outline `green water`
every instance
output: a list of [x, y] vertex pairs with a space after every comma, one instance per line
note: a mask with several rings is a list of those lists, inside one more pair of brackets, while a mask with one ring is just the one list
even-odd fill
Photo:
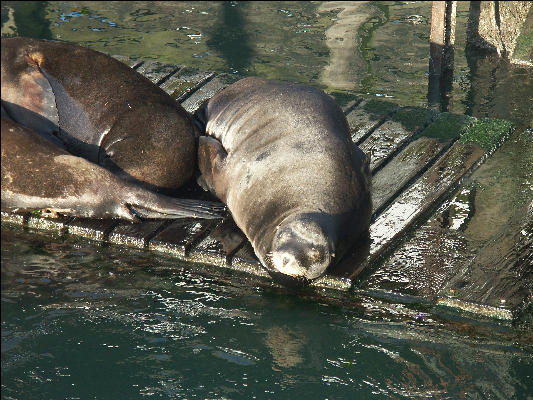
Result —
[[[365, 399], [533, 399], [533, 310], [527, 310], [515, 324], [474, 319], [420, 304], [401, 304], [354, 295], [287, 291], [243, 275], [230, 275], [204, 266], [180, 264], [177, 260], [160, 255], [61, 237], [2, 225], [2, 399], [248, 399], [252, 398]], [[211, 70], [303, 82], [337, 93], [350, 92], [369, 98], [384, 98], [402, 105], [426, 106], [430, 2], [397, 2], [346, 5], [355, 8], [343, 14], [329, 2], [2, 2], [2, 34], [64, 40], [109, 53]], [[489, 59], [475, 63], [465, 58], [464, 43], [468, 6], [458, 4], [456, 65], [449, 111], [477, 116], [510, 119], [520, 128], [531, 126], [532, 70]], [[490, 240], [506, 223], [525, 217], [520, 214], [533, 197], [530, 147], [533, 143], [521, 129], [475, 176], [482, 186], [477, 195], [472, 241]], [[344, 40], [335, 30], [348, 26]]]
[[531, 394], [533, 363], [531, 356], [533, 337], [527, 321], [511, 326], [499, 323], [475, 321], [420, 306], [413, 308], [351, 295], [336, 299], [306, 292], [296, 295], [240, 275], [229, 276], [214, 273], [206, 267], [176, 264], [176, 259], [69, 239], [53, 238], [48, 234], [28, 233], [17, 227], [2, 229], [2, 394], [4, 399], [76, 399], [199, 398], [203, 399], [298, 398], [322, 399], [421, 398], [507, 398], [524, 399]]

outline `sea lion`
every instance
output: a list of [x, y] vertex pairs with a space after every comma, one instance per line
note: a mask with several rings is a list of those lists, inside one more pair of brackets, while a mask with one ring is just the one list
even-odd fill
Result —
[[192, 118], [176, 101], [156, 85], [129, 67], [111, 57], [93, 50], [65, 43], [17, 37], [1, 39], [1, 73], [2, 105], [11, 119], [35, 131], [75, 155], [106, 168], [120, 177], [140, 184], [154, 191], [171, 192], [180, 187], [192, 177], [196, 166], [196, 147], [197, 133]]
[[197, 118], [206, 124], [206, 135], [199, 138], [199, 168], [205, 183], [228, 207], [236, 223], [250, 241], [259, 260], [273, 276], [289, 276], [307, 282], [322, 275], [328, 266], [340, 259], [362, 233], [368, 230], [371, 214], [369, 158], [352, 143], [346, 118], [338, 105], [324, 92], [305, 85], [277, 82], [259, 78], [245, 78], [219, 92], [197, 113]]
[[225, 207], [209, 203], [200, 203], [194, 200], [175, 199], [151, 192], [133, 183], [121, 179], [103, 167], [71, 154], [47, 140], [32, 130], [1, 116], [1, 208], [8, 211], [46, 209], [52, 214], [56, 213], [73, 216], [97, 218], [120, 218], [132, 221], [147, 218], [176, 218], [186, 216], [195, 216], [205, 218], [219, 218]]

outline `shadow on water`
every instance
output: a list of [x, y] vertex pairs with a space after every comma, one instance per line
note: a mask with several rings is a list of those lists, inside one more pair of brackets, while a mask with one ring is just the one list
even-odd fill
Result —
[[44, 39], [54, 39], [50, 29], [49, 22], [46, 18], [46, 10], [48, 7], [48, 2], [36, 1], [10, 1], [8, 2], [2, 2], [2, 26], [4, 23], [4, 16], [9, 15], [9, 9], [13, 9], [14, 18], [16, 29], [16, 35], [26, 37]]
[[220, 52], [226, 61], [230, 68], [236, 71], [243, 72], [250, 64], [253, 54], [252, 48], [249, 42], [249, 35], [245, 27], [245, 22], [242, 13], [242, 8], [246, 6], [246, 3], [224, 2], [222, 6], [222, 18], [216, 26], [212, 38], [207, 41], [207, 45], [211, 48]]

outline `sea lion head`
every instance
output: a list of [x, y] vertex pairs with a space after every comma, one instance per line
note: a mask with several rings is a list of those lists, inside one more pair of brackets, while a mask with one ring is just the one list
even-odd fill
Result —
[[279, 224], [272, 241], [271, 249], [266, 260], [267, 267], [277, 273], [301, 280], [310, 281], [321, 276], [332, 262], [335, 256], [334, 238], [329, 235], [325, 218], [319, 213], [302, 213], [289, 216]]

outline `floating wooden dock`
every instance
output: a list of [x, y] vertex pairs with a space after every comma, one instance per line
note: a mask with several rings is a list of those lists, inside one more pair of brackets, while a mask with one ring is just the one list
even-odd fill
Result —
[[[334, 270], [312, 283], [311, 287], [361, 293], [400, 302], [427, 304], [461, 309], [480, 315], [509, 320], [514, 319], [531, 300], [531, 277], [515, 276], [512, 283], [490, 274], [476, 274], [474, 282], [466, 276], [464, 268], [449, 268], [445, 273], [435, 267], [434, 274], [442, 278], [436, 283], [427, 275], [429, 259], [410, 265], [409, 274], [431, 282], [431, 288], [419, 284], [420, 289], [393, 287], [376, 277], [398, 269], [391, 260], [400, 245], [407, 245], [443, 202], [453, 194], [462, 180], [481, 164], [505, 139], [512, 127], [507, 121], [475, 118], [414, 107], [400, 107], [392, 103], [375, 99], [366, 100], [353, 96], [342, 99], [342, 106], [350, 126], [353, 141], [370, 154], [373, 185], [373, 218], [368, 238]], [[30, 214], [13, 214], [2, 212], [2, 223], [12, 223], [31, 228], [48, 230], [110, 243], [169, 254], [183, 260], [197, 262], [242, 272], [269, 279], [255, 256], [250, 244], [231, 219], [223, 221], [185, 219], [172, 221], [150, 221], [138, 224], [114, 220], [97, 220], [61, 217], [54, 219], [44, 218]], [[204, 101], [240, 77], [234, 75], [209, 73], [185, 67], [116, 57], [147, 77], [179, 101], [187, 111], [194, 113]]]

